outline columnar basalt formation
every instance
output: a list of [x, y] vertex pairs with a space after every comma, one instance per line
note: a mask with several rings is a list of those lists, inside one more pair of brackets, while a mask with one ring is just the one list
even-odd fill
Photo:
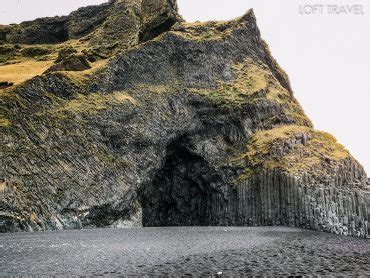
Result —
[[366, 237], [367, 231], [368, 179], [361, 165], [329, 134], [315, 130], [294, 96], [287, 76], [272, 57], [266, 43], [262, 40], [252, 10], [239, 18], [227, 22], [185, 23], [177, 11], [177, 3], [172, 0], [116, 1], [97, 6], [82, 8], [66, 17], [48, 18], [0, 28], [0, 82], [7, 85], [0, 88], [0, 232], [113, 226], [118, 227], [184, 225], [289, 225], [348, 235]]

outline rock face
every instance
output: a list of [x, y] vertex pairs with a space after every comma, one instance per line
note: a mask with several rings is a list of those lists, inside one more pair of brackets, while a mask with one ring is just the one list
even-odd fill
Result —
[[71, 54], [64, 58], [59, 62], [58, 62], [49, 68], [46, 72], [59, 71], [83, 71], [91, 68], [89, 64], [89, 63], [84, 55], [79, 55]]
[[68, 16], [38, 19], [34, 21], [24, 22], [18, 25], [0, 26], [0, 42], [4, 43], [21, 44], [40, 44], [61, 43], [70, 40], [83, 38], [88, 41], [94, 46], [113, 48], [121, 48], [122, 46], [135, 45], [140, 41], [150, 39], [161, 33], [170, 29], [172, 25], [181, 19], [177, 12], [177, 3], [173, 0], [114, 0], [101, 5], [82, 8], [72, 13]]
[[[3, 43], [0, 71], [16, 62], [32, 64], [36, 61], [54, 62], [54, 70], [0, 91], [0, 132], [1, 136], [0, 171], [0, 232], [89, 227], [124, 226], [207, 225], [289, 225], [348, 235], [365, 237], [367, 233], [367, 199], [368, 179], [361, 165], [331, 135], [314, 130], [311, 123], [294, 97], [287, 75], [277, 64], [261, 37], [252, 11], [237, 19], [227, 22], [185, 23], [178, 14], [175, 0], [154, 0], [132, 1], [126, 0], [81, 9], [67, 17], [38, 20], [17, 25], [1, 27], [0, 36]], [[92, 63], [90, 69], [75, 71], [71, 68], [55, 67], [71, 56], [84, 57]], [[20, 50], [11, 43], [58, 43], [36, 47], [48, 50], [44, 56], [26, 57], [21, 53], [32, 46], [22, 45]]]

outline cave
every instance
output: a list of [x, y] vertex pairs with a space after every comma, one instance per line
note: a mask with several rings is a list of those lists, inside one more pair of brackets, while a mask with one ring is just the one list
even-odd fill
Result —
[[145, 42], [149, 40], [153, 39], [161, 34], [170, 30], [173, 25], [177, 22], [175, 19], [168, 18], [166, 21], [161, 24], [154, 27], [147, 28], [143, 30], [139, 33], [139, 41], [141, 42]]
[[226, 201], [222, 192], [222, 181], [220, 177], [208, 164], [203, 158], [193, 153], [186, 147], [177, 141], [168, 146], [162, 168], [155, 173], [150, 184], [142, 188], [138, 193], [140, 202], [142, 209], [142, 223], [144, 227], [171, 226], [197, 226], [220, 225], [225, 222], [223, 211], [226, 205]]

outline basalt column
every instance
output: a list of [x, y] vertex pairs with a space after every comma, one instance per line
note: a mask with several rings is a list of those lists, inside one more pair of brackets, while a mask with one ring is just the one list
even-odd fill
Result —
[[[242, 182], [235, 187], [237, 191], [237, 218], [232, 217], [234, 225], [281, 225], [292, 226], [324, 231], [338, 234], [364, 237], [368, 234], [367, 225], [367, 207], [366, 202], [367, 198], [365, 190], [353, 189], [349, 189], [349, 184], [343, 184], [343, 176], [338, 175], [336, 179], [330, 180], [322, 184], [316, 184], [310, 175], [304, 175], [300, 177], [289, 175], [278, 170], [272, 171], [262, 171], [253, 177]], [[355, 176], [355, 171], [351, 173]]]

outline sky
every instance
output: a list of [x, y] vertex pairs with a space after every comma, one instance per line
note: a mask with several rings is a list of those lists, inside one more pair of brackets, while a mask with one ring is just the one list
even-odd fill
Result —
[[[326, 131], [334, 135], [360, 162], [370, 176], [370, 57], [370, 0], [285, 0], [281, 1], [265, 0], [178, 0], [180, 12], [187, 21], [228, 20], [242, 15], [250, 8], [254, 9], [262, 36], [268, 43], [272, 53], [284, 70], [288, 73], [295, 95], [314, 124], [316, 129]], [[46, 16], [65, 15], [79, 7], [108, 1], [100, 0], [1, 0], [0, 13], [0, 24], [18, 23], [22, 21]]]

